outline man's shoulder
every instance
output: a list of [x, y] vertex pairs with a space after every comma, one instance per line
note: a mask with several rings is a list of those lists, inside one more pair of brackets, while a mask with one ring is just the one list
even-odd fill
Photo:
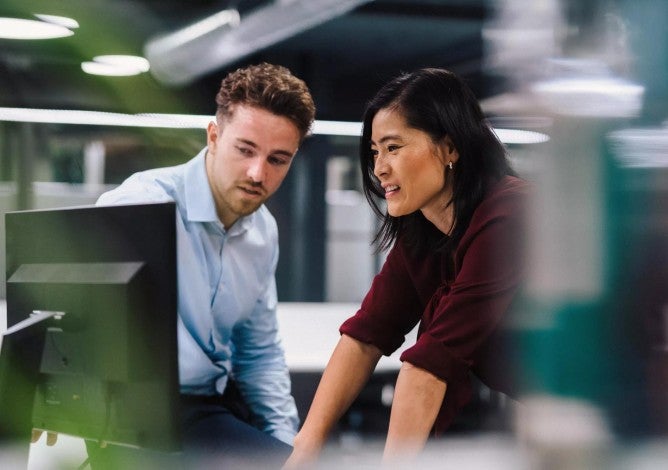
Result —
[[169, 167], [157, 168], [142, 171], [133, 174], [115, 188], [101, 195], [97, 202], [98, 205], [146, 202], [159, 202], [172, 201], [178, 198], [178, 194], [183, 184], [183, 165]]
[[146, 170], [133, 174], [128, 180], [134, 179], [136, 181], [147, 186], [158, 186], [162, 188], [166, 188], [175, 187], [183, 184], [185, 173], [185, 164], [175, 166], [155, 168]]

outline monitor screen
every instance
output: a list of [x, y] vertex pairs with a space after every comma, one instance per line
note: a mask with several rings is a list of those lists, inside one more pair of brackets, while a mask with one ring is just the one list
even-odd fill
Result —
[[178, 427], [177, 305], [175, 203], [160, 203], [102, 207], [86, 207], [6, 213], [7, 332], [4, 336], [0, 361], [0, 409], [16, 419], [5, 419], [5, 434], [24, 434], [32, 428], [76, 436], [101, 442], [172, 451], [178, 450], [180, 441]]

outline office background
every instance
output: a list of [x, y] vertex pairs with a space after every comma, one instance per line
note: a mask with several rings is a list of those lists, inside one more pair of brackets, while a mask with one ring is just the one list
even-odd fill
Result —
[[[214, 114], [213, 98], [223, 75], [239, 66], [264, 61], [285, 65], [309, 84], [318, 108], [318, 124], [302, 148], [283, 186], [269, 204], [280, 227], [279, 299], [285, 303], [359, 303], [383, 258], [369, 247], [377, 223], [362, 196], [356, 158], [358, 126], [365, 103], [383, 83], [400, 72], [426, 66], [445, 67], [463, 76], [473, 89], [521, 175], [537, 183], [529, 241], [532, 263], [524, 301], [514, 314], [513, 331], [521, 348], [527, 400], [508, 427], [513, 437], [533, 445], [544, 458], [573, 464], [580, 441], [589, 449], [627, 448], [628, 442], [647, 443], [646, 459], [667, 457], [653, 446], [668, 434], [668, 304], [666, 284], [668, 265], [668, 127], [668, 3], [661, 0], [196, 0], [70, 0], [66, 2], [3, 0], [0, 16], [35, 20], [36, 13], [76, 19], [77, 24], [64, 24], [70, 35], [55, 39], [25, 40], [0, 38], [0, 212], [91, 203], [101, 193], [137, 170], [183, 163], [205, 144], [203, 119]], [[151, 69], [129, 76], [89, 74], [110, 54], [148, 57]], [[595, 451], [586, 455], [596, 463], [605, 458]], [[567, 449], [555, 457], [544, 449]], [[49, 17], [41, 20], [56, 25], [63, 20]]]

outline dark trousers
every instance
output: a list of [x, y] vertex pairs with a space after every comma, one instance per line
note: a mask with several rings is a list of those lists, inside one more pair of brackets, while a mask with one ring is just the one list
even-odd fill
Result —
[[222, 397], [202, 397], [182, 395], [181, 403], [182, 452], [172, 454], [142, 449], [136, 449], [119, 446], [109, 446], [101, 449], [95, 441], [85, 441], [92, 469], [144, 469], [148, 468], [201, 469], [213, 468], [220, 469], [263, 469], [280, 468], [292, 450], [290, 446], [261, 431], [249, 424], [250, 415], [234, 393], [227, 393]]

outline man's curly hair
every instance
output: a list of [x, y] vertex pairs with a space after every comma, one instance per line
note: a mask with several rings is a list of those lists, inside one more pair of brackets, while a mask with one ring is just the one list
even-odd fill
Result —
[[309, 90], [305, 82], [294, 76], [286, 67], [265, 63], [261, 63], [235, 70], [229, 74], [222, 80], [221, 87], [216, 97], [217, 108], [216, 115], [218, 119], [230, 118], [234, 111], [234, 106], [239, 104], [252, 106], [267, 110], [277, 115], [288, 117], [298, 128], [302, 139], [308, 134], [315, 116], [315, 106]]

